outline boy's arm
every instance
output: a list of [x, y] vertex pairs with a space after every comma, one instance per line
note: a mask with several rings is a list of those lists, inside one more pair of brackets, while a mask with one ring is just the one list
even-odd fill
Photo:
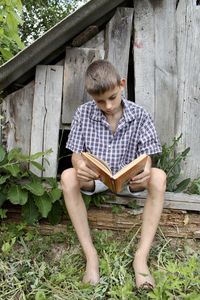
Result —
[[143, 172], [131, 178], [130, 183], [132, 183], [136, 184], [144, 182], [150, 178], [150, 172], [152, 164], [152, 161], [150, 156], [149, 155]]
[[85, 181], [89, 181], [98, 179], [99, 177], [99, 175], [97, 174], [88, 167], [85, 160], [83, 158], [80, 153], [73, 153], [72, 156], [72, 164], [74, 168], [75, 168], [77, 172], [77, 176], [79, 180]]

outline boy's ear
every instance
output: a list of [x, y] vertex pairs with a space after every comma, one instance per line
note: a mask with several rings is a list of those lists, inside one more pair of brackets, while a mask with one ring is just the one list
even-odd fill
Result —
[[126, 81], [123, 77], [120, 82], [120, 86], [122, 90], [123, 90], [126, 84]]

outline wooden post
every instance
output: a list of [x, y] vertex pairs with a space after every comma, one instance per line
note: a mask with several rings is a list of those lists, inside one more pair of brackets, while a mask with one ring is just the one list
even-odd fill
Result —
[[45, 170], [44, 172], [41, 171], [32, 166], [30, 170], [39, 176], [55, 177], [57, 173], [57, 163], [58, 143], [60, 122], [61, 108], [62, 93], [63, 73], [63, 66], [37, 66], [36, 72], [35, 85], [35, 89], [33, 107], [33, 115], [31, 137], [31, 152], [32, 154], [50, 149], [53, 151], [48, 158], [49, 164], [48, 164], [41, 158], [37, 161], [44, 166]]

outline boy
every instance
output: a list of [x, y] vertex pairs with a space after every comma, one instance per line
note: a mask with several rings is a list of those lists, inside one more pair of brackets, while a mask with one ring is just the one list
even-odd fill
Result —
[[[112, 64], [105, 60], [99, 60], [92, 63], [88, 68], [86, 72], [85, 84], [88, 92], [94, 99], [82, 105], [77, 109], [72, 123], [71, 130], [66, 147], [72, 151], [72, 163], [73, 167], [64, 171], [61, 176], [61, 182], [66, 206], [86, 258], [86, 270], [83, 281], [88, 283], [95, 284], [99, 283], [99, 262], [97, 252], [92, 241], [88, 224], [87, 213], [81, 193], [92, 194], [108, 189], [103, 183], [98, 180], [98, 174], [95, 174], [87, 165], [80, 153], [83, 151], [87, 151], [106, 161], [111, 168], [113, 174], [138, 156], [144, 153], [150, 155], [161, 152], [161, 148], [152, 120], [146, 111], [142, 108], [134, 103], [127, 100], [122, 97], [122, 92], [125, 86], [125, 80], [121, 78]], [[129, 194], [140, 190], [147, 189], [148, 195], [144, 208], [140, 242], [133, 263], [137, 288], [151, 288], [155, 286], [154, 280], [149, 271], [147, 264], [148, 255], [160, 218], [163, 206], [164, 195], [166, 183], [166, 176], [164, 172], [156, 168], [151, 168], [151, 157], [149, 155], [144, 171], [138, 175], [130, 179], [129, 185], [126, 187]]]

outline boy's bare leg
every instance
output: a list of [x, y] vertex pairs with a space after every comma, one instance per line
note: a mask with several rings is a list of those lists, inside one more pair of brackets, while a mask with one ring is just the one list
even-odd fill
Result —
[[[97, 284], [99, 281], [99, 262], [97, 252], [93, 244], [88, 223], [87, 212], [80, 190], [80, 184], [77, 178], [75, 169], [71, 168], [64, 171], [61, 176], [61, 183], [63, 191], [65, 203], [71, 220], [76, 232], [84, 253], [86, 258], [86, 271], [83, 280], [86, 283]], [[85, 184], [87, 189], [91, 191], [95, 183], [89, 182]]]
[[148, 283], [154, 287], [155, 283], [153, 278], [150, 273], [148, 268], [147, 263], [149, 253], [159, 222], [163, 207], [165, 188], [166, 190], [166, 176], [164, 172], [160, 169], [152, 168], [151, 171], [151, 176], [147, 186], [148, 192], [148, 196], [144, 208], [143, 215], [143, 219], [141, 231], [141, 236], [137, 251], [136, 251], [134, 260], [133, 265], [135, 273], [136, 285], [138, 288], [142, 286], [148, 288]]

